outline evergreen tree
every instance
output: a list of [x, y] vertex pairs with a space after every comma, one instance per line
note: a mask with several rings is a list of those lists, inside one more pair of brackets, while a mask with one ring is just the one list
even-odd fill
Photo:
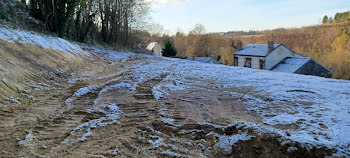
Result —
[[215, 60], [220, 61], [221, 60], [221, 56], [220, 55], [216, 57], [218, 58]]
[[162, 56], [169, 57], [171, 57], [176, 56], [177, 52], [177, 51], [174, 46], [172, 42], [169, 40], [167, 40], [164, 45], [164, 48], [162, 50]]
[[328, 23], [328, 16], [326, 14], [323, 18], [322, 23], [324, 24]]

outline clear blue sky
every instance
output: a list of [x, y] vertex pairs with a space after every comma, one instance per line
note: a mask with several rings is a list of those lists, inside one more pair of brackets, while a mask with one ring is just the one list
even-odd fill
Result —
[[320, 24], [323, 16], [326, 15], [332, 16], [337, 12], [347, 11], [350, 10], [350, 0], [147, 0], [152, 2], [152, 9], [151, 16], [153, 22], [163, 25], [170, 33], [174, 33], [179, 29], [185, 32], [187, 32], [193, 28], [196, 23], [200, 23], [206, 26], [207, 32], [223, 32], [235, 30], [242, 30], [246, 31], [251, 30], [261, 30], [279, 28], [291, 28], [311, 25]]

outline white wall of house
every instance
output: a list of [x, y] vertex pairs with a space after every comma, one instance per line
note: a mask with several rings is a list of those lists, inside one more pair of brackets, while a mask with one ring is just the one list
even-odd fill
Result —
[[156, 42], [153, 42], [149, 44], [146, 49], [153, 52], [153, 54], [158, 56], [162, 56], [162, 49], [161, 45]]
[[295, 53], [289, 49], [283, 46], [280, 46], [266, 56], [266, 64], [265, 69], [269, 70], [278, 64], [287, 57], [301, 57], [301, 55]]
[[162, 56], [162, 49], [160, 45], [160, 44], [157, 43], [153, 48], [153, 53], [158, 56]]
[[278, 64], [286, 58], [289, 57], [303, 57], [302, 55], [298, 54], [293, 51], [282, 45], [275, 49], [265, 57], [252, 56], [236, 55], [234, 56], [237, 57], [238, 57], [238, 65], [236, 66], [243, 67], [245, 66], [246, 58], [251, 58], [251, 68], [258, 69], [260, 69], [260, 63], [259, 61], [260, 59], [265, 60], [265, 65], [264, 69], [267, 70], [269, 70]]
[[240, 67], [244, 67], [246, 59], [247, 58], [251, 58], [251, 68], [258, 69], [260, 69], [260, 64], [259, 60], [262, 59], [263, 59], [264, 61], [265, 57], [261, 57], [247, 56], [241, 56], [237, 55], [236, 57], [238, 57], [238, 66]]

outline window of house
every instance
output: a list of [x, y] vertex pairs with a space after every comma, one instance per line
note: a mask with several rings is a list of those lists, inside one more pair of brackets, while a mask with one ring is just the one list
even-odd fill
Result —
[[261, 69], [265, 69], [265, 59], [259, 59], [259, 68]]
[[252, 59], [250, 58], [245, 58], [245, 62], [244, 67], [252, 68], [251, 67], [251, 63]]
[[234, 57], [234, 66], [238, 66], [238, 57]]

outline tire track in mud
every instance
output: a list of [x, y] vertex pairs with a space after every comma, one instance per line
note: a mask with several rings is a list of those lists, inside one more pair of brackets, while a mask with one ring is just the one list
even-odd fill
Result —
[[[99, 143], [95, 141], [95, 137], [98, 137], [99, 141], [110, 141], [112, 137], [119, 141], [114, 143], [119, 144], [118, 148], [123, 155], [135, 156], [135, 150], [139, 149], [131, 142], [124, 139], [130, 139], [136, 136], [134, 132], [138, 131], [138, 127], [151, 122], [160, 118], [158, 114], [159, 104], [154, 98], [152, 91], [152, 87], [160, 83], [166, 76], [162, 76], [154, 78], [142, 83], [138, 83], [134, 90], [128, 90], [124, 87], [113, 90], [107, 91], [102, 95], [100, 94], [110, 86], [119, 83], [130, 82], [132, 79], [126, 75], [131, 73], [133, 69], [129, 69], [127, 73], [120, 79], [113, 79], [113, 81], [103, 85], [83, 95], [78, 97], [72, 101], [72, 105], [78, 105], [82, 100], [86, 100], [89, 93], [95, 95], [88, 97], [90, 100], [90, 108], [94, 107], [94, 112], [85, 114], [89, 116], [97, 114], [99, 110], [103, 110], [103, 105], [113, 103], [118, 106], [118, 110], [122, 111], [123, 113], [121, 117], [118, 121], [117, 125], [103, 126], [98, 126], [88, 130], [89, 137], [86, 141], [76, 142], [69, 144], [61, 144], [61, 148], [56, 148], [47, 155], [54, 156], [52, 155], [66, 156], [73, 154], [82, 154], [76, 152], [78, 151], [82, 152], [90, 149], [83, 146], [89, 143], [89, 147], [99, 144], [99, 148], [109, 148], [110, 143]], [[84, 119], [85, 123], [93, 121], [98, 117]], [[111, 152], [104, 153], [102, 149], [100, 155], [110, 156]], [[58, 154], [62, 151], [68, 151], [69, 154]], [[69, 146], [75, 150], [69, 150], [64, 146]], [[107, 128], [116, 128], [113, 130], [104, 130]], [[77, 135], [73, 138], [78, 138], [83, 135]], [[99, 115], [100, 118], [106, 116], [103, 115]], [[78, 127], [82, 125], [82, 122]]]
[[[88, 83], [75, 86], [71, 89], [63, 88], [69, 85], [60, 83], [60, 87], [55, 87], [50, 90], [40, 91], [29, 104], [31, 106], [25, 107], [14, 107], [2, 108], [0, 112], [1, 117], [5, 118], [0, 121], [0, 138], [1, 142], [7, 142], [6, 144], [0, 143], [1, 150], [0, 155], [7, 155], [7, 157], [15, 157], [21, 155], [30, 157], [42, 155], [50, 152], [59, 146], [64, 139], [69, 136], [70, 132], [81, 123], [101, 117], [106, 115], [101, 113], [97, 113], [89, 114], [86, 110], [93, 107], [94, 101], [98, 96], [98, 92], [105, 87], [101, 87], [82, 96], [74, 100], [74, 107], [70, 109], [65, 103], [68, 94], [72, 94], [82, 86], [88, 85]], [[104, 86], [107, 86], [120, 82], [118, 78], [125, 76], [126, 70], [119, 73], [105, 78], [95, 79], [99, 82], [113, 80]], [[27, 136], [33, 136], [32, 140], [27, 140]], [[10, 152], [14, 150], [17, 152]]]
[[[54, 131], [65, 131], [58, 133], [52, 133], [50, 129], [47, 135], [57, 135], [54, 139], [55, 141], [51, 151], [45, 154], [52, 156], [57, 154], [61, 151], [69, 150], [68, 147], [71, 146], [75, 146], [89, 140], [90, 135], [100, 128], [116, 123], [116, 120], [111, 120], [113, 121], [106, 124], [108, 120], [110, 115], [113, 115], [115, 113], [106, 113], [106, 108], [96, 105], [96, 102], [100, 96], [101, 92], [110, 86], [122, 83], [125, 81], [129, 82], [132, 80], [129, 74], [135, 68], [133, 67], [122, 71], [116, 75], [108, 76], [104, 78], [99, 77], [97, 84], [93, 85], [95, 87], [81, 95], [73, 97], [69, 105], [68, 111], [64, 112], [61, 116], [54, 120], [60, 120], [55, 122]], [[140, 110], [141, 106], [134, 106], [131, 109], [130, 106], [124, 106], [123, 103], [118, 103], [118, 108], [122, 111], [128, 113], [127, 117], [133, 115], [132, 111], [135, 112]], [[141, 120], [136, 120], [132, 121], [127, 122], [133, 124], [131, 123], [141, 122]], [[142, 105], [148, 103], [147, 102], [140, 102], [137, 104]], [[73, 94], [78, 90], [79, 91], [78, 86]], [[93, 123], [97, 121], [102, 121], [98, 123]], [[57, 126], [57, 124], [62, 124], [62, 126]], [[128, 126], [130, 125], [125, 125], [121, 124], [124, 126]], [[61, 137], [57, 137], [58, 134]], [[89, 127], [91, 125], [94, 127]]]
[[[74, 97], [67, 107], [67, 111], [61, 116], [57, 119], [61, 121], [57, 123], [62, 124], [61, 129], [56, 126], [54, 130], [62, 131], [58, 140], [54, 138], [55, 142], [55, 146], [45, 155], [54, 156], [60, 151], [68, 150], [69, 146], [74, 145], [74, 143], [78, 143], [86, 141], [87, 137], [89, 137], [93, 129], [87, 128], [91, 122], [100, 121], [100, 124], [105, 123], [106, 119], [98, 120], [108, 115], [102, 112], [103, 109], [96, 110], [94, 106], [95, 105], [95, 101], [99, 96], [99, 92], [104, 89], [104, 88], [114, 84], [120, 83], [121, 78], [125, 76], [125, 71], [111, 76], [107, 76], [106, 78], [99, 79], [96, 81], [100, 84], [97, 84], [96, 88], [91, 89], [85, 94]], [[93, 128], [98, 128], [96, 122]], [[76, 128], [81, 127], [81, 130]], [[73, 119], [75, 121], [69, 121]], [[87, 126], [83, 125], [87, 123]]]

